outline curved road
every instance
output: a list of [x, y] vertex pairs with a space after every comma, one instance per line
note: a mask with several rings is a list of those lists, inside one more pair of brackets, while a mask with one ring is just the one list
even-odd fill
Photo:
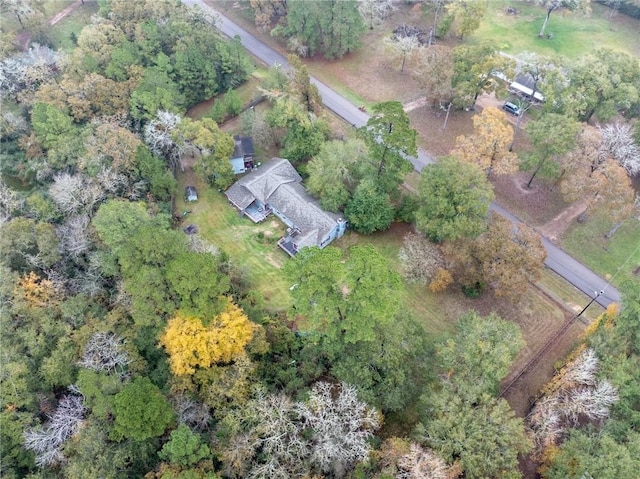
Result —
[[[543, 243], [547, 251], [547, 258], [544, 264], [591, 298], [596, 296], [595, 301], [604, 307], [614, 302], [619, 303], [621, 298], [618, 290], [581, 263], [558, 247], [552, 244], [547, 238], [543, 237]], [[204, 0], [182, 0], [187, 5], [197, 5], [218, 17], [218, 28], [226, 35], [230, 37], [239, 36], [246, 49], [252, 54], [268, 65], [281, 64], [285, 70], [289, 68], [286, 58], [234, 23], [206, 4]], [[366, 123], [370, 116], [361, 111], [344, 97], [312, 76], [311, 81], [317, 86], [324, 105], [346, 121], [358, 128]], [[417, 157], [408, 157], [416, 171], [420, 172], [426, 165], [435, 161], [420, 149]], [[491, 209], [508, 218], [515, 223], [523, 223], [520, 219], [497, 204], [491, 203]]]

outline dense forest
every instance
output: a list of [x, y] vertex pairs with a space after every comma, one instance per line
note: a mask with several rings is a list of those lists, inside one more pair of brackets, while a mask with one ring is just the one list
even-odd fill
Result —
[[[106, 0], [68, 54], [35, 44], [25, 53], [2, 47], [1, 173], [9, 184], [0, 183], [0, 437], [2, 478], [240, 478], [518, 478], [518, 459], [532, 452], [546, 478], [631, 478], [640, 465], [640, 332], [640, 285], [626, 284], [621, 309], [611, 308], [597, 321], [525, 420], [516, 416], [498, 389], [524, 342], [518, 326], [493, 314], [482, 316], [472, 311], [458, 317], [452, 336], [434, 342], [401, 301], [402, 277], [383, 255], [371, 245], [303, 249], [282, 271], [291, 284], [291, 309], [278, 315], [266, 309], [260, 293], [250, 288], [243, 271], [218, 246], [175, 227], [176, 175], [186, 157], [196, 158], [195, 169], [214, 188], [225, 189], [234, 179], [229, 162], [234, 140], [211, 118], [189, 119], [184, 112], [198, 102], [223, 93], [233, 105], [233, 89], [248, 79], [254, 64], [237, 39], [225, 40], [204, 11], [167, 0]], [[416, 134], [399, 102], [378, 103], [368, 124], [346, 141], [331, 138], [319, 96], [299, 58], [290, 56], [291, 72], [272, 67], [260, 87], [271, 108], [261, 121], [262, 134], [279, 140], [282, 154], [304, 170], [309, 189], [329, 211], [344, 210], [353, 229], [364, 235], [387, 228], [394, 220], [415, 221], [417, 230], [402, 250], [409, 275], [427, 280], [433, 292], [457, 282], [470, 296], [488, 288], [497, 297], [515, 298], [539, 275], [544, 256], [539, 237], [525, 225], [515, 230], [500, 215], [487, 216], [492, 191], [486, 176], [514, 170], [501, 118], [488, 109], [474, 136], [460, 139], [454, 155], [425, 170], [417, 197], [401, 197], [399, 187], [411, 167], [405, 155], [416, 154]], [[290, 19], [275, 34], [304, 41], [309, 50], [334, 59], [355, 48], [368, 20], [355, 2], [332, 1], [333, 14], [355, 25], [339, 44], [334, 30], [346, 23], [325, 21], [326, 9], [306, 8], [307, 2], [257, 2], [273, 6], [288, 3]], [[540, 168], [561, 148], [546, 143], [532, 162]], [[464, 102], [479, 92], [466, 78]], [[476, 154], [499, 135], [495, 152]], [[445, 245], [442, 252], [426, 239]], [[567, 126], [575, 138], [579, 126]]]

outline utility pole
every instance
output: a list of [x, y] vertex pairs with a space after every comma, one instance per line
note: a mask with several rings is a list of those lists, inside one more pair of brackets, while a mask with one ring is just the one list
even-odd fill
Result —
[[602, 291], [596, 291], [594, 292], [594, 296], [590, 301], [576, 316], [576, 318], [579, 318], [595, 300], [602, 294], [604, 294], [604, 290], [600, 290]]

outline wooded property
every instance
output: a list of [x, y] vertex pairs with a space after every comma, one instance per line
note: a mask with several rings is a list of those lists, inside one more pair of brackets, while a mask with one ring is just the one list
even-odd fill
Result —
[[[640, 467], [640, 332], [640, 220], [637, 198], [640, 188], [640, 33], [637, 0], [603, 1], [307, 0], [114, 0], [80, 1], [0, 0], [0, 432], [0, 476], [10, 479], [90, 478], [201, 479], [251, 478], [350, 479], [484, 478], [569, 479], [634, 477]], [[603, 290], [581, 293], [594, 277]]]

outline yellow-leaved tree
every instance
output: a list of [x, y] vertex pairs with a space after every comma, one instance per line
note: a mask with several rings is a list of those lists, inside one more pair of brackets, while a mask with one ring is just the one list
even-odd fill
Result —
[[210, 322], [206, 325], [197, 317], [186, 316], [179, 312], [169, 321], [164, 333], [160, 339], [160, 345], [165, 348], [170, 357], [169, 361], [172, 372], [175, 376], [191, 375], [195, 373], [197, 368], [207, 368], [218, 363], [227, 363], [244, 353], [244, 349], [253, 338], [258, 326], [251, 322], [244, 313], [242, 309], [228, 299], [225, 309]]
[[513, 130], [504, 113], [496, 108], [488, 107], [483, 110], [481, 114], [473, 116], [474, 132], [469, 136], [457, 136], [456, 141], [456, 148], [453, 153], [459, 160], [476, 164], [489, 175], [493, 174], [498, 175], [515, 173], [518, 169], [518, 156], [509, 150], [513, 135]]
[[59, 296], [52, 281], [40, 277], [32, 271], [21, 276], [14, 290], [15, 300], [23, 299], [28, 307], [41, 307], [50, 306], [56, 303]]

